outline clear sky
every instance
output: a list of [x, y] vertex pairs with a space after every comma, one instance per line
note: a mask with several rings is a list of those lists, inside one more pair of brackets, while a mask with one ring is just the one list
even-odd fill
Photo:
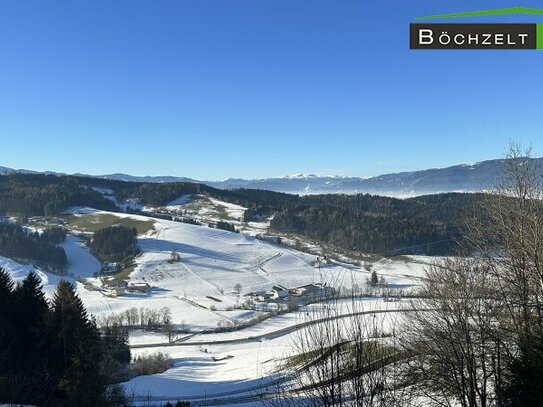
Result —
[[[99, 174], [122, 172], [137, 175], [176, 175], [201, 179], [250, 178], [302, 173], [368, 176], [382, 173], [438, 167], [502, 157], [510, 140], [533, 144], [536, 155], [543, 155], [543, 51], [409, 51], [407, 29], [416, 16], [514, 6], [536, 7], [542, 4], [513, 4], [509, 1], [471, 1], [261, 0], [191, 0], [153, 1], [1, 0], [0, 5], [0, 165], [8, 167]], [[535, 18], [510, 17], [483, 21], [534, 22]]]

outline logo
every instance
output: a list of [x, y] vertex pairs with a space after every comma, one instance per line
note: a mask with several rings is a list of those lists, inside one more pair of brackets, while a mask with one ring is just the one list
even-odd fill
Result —
[[[410, 27], [410, 49], [417, 50], [460, 50], [464, 49], [513, 50], [543, 50], [543, 24], [538, 23], [528, 24], [503, 24], [465, 23], [461, 24], [455, 23], [446, 24], [442, 23], [437, 24], [431, 23], [412, 23]], [[521, 14], [530, 15], [543, 15], [543, 9], [513, 8], [503, 9], [478, 11], [437, 15], [419, 18], [416, 20], [444, 19]]]

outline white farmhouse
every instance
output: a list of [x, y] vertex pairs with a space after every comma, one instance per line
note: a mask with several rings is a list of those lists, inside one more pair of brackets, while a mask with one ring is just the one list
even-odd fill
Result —
[[272, 287], [271, 292], [271, 298], [276, 299], [280, 299], [288, 297], [289, 293], [289, 289], [285, 287], [280, 285], [277, 285]]

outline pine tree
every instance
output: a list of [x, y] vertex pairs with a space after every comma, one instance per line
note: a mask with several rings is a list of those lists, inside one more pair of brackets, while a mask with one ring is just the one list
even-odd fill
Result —
[[371, 285], [375, 286], [376, 285], [378, 284], [378, 276], [376, 272], [374, 270], [371, 275], [371, 280], [370, 278]]
[[8, 390], [9, 365], [11, 358], [11, 352], [14, 341], [12, 322], [12, 300], [14, 284], [8, 272], [4, 269], [0, 267], [0, 394], [6, 394]]
[[83, 304], [71, 284], [62, 280], [58, 285], [52, 301], [52, 312], [50, 329], [51, 335], [52, 368], [56, 381], [57, 398], [63, 401], [61, 405], [96, 406], [102, 405], [104, 400], [105, 380], [100, 371], [101, 354], [99, 334], [95, 324], [89, 319]]
[[[51, 304], [46, 301], [39, 276], [32, 271], [16, 288], [7, 271], [0, 268], [0, 403], [57, 406], [94, 406], [125, 405], [121, 388], [116, 388], [114, 392], [107, 392], [107, 384], [115, 381], [130, 362], [127, 331], [121, 330], [112, 330], [107, 338], [101, 337], [94, 321], [88, 317], [84, 307], [73, 286], [65, 281], [60, 281]], [[108, 365], [107, 360], [113, 362]]]
[[0, 267], [0, 304], [4, 306], [4, 301], [8, 299], [9, 295], [13, 292], [14, 284], [12, 279], [8, 272], [3, 268]]
[[519, 355], [512, 359], [509, 365], [509, 376], [506, 381], [504, 392], [504, 406], [511, 406], [536, 407], [541, 405], [541, 397], [543, 394], [543, 339], [540, 334], [532, 334], [524, 336], [520, 344]]
[[26, 276], [22, 283], [18, 285], [14, 292], [14, 300], [16, 309], [20, 317], [24, 317], [24, 321], [26, 325], [30, 325], [39, 328], [44, 324], [46, 314], [48, 310], [48, 305], [43, 292], [41, 281], [37, 274], [33, 271]]
[[18, 393], [25, 403], [36, 403], [40, 401], [40, 396], [43, 392], [43, 388], [47, 374], [47, 364], [46, 360], [47, 344], [44, 334], [49, 311], [48, 305], [43, 292], [40, 278], [32, 271], [27, 276], [16, 288], [13, 293], [13, 324], [16, 334], [16, 339], [12, 350], [11, 359], [14, 364], [12, 374], [15, 378], [15, 384], [19, 388]]
[[108, 382], [121, 382], [125, 373], [123, 366], [127, 366], [131, 360], [131, 356], [128, 338], [128, 330], [123, 327], [114, 325], [110, 327], [105, 327], [101, 341], [102, 351], [104, 356], [102, 359], [101, 371], [108, 380]]

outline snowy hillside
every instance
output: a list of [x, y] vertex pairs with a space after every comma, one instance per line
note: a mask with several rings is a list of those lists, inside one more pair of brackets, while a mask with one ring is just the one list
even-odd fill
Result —
[[[98, 215], [108, 215], [120, 219], [124, 218], [154, 223], [154, 229], [138, 237], [138, 242], [142, 252], [137, 258], [134, 270], [128, 277], [129, 282], [148, 282], [153, 288], [149, 293], [132, 293], [116, 298], [108, 298], [98, 291], [87, 290], [78, 282], [78, 291], [90, 313], [97, 316], [141, 306], [156, 309], [166, 306], [172, 309], [173, 323], [196, 329], [216, 327], [219, 322], [236, 319], [240, 312], [226, 310], [246, 300], [242, 297], [248, 292], [269, 290], [273, 286], [278, 284], [290, 288], [314, 282], [322, 282], [334, 287], [349, 289], [354, 284], [363, 286], [370, 273], [362, 268], [333, 262], [319, 269], [315, 268], [315, 256], [237, 233], [183, 223], [151, 218], [145, 216], [103, 212], [81, 207], [72, 211], [80, 218]], [[99, 286], [100, 281], [92, 276], [101, 266], [77, 237], [69, 235], [63, 246], [68, 256], [69, 268], [67, 278], [75, 283], [77, 278], [85, 278]], [[395, 262], [384, 260], [375, 265], [375, 270], [383, 274], [391, 285], [411, 286], [423, 272], [423, 265], [416, 263]], [[21, 279], [32, 268], [4, 259], [5, 265], [17, 279]], [[59, 277], [49, 273], [40, 272], [47, 291], [51, 293]], [[180, 254], [180, 262], [171, 262], [172, 250]], [[240, 299], [233, 291], [236, 284], [242, 285]], [[213, 305], [218, 311], [209, 310]]]
[[[173, 367], [164, 373], [137, 377], [124, 385], [144, 405], [147, 396], [159, 400], [175, 399], [182, 396], [196, 400], [208, 397], [226, 397], [233, 394], [250, 396], [254, 390], [273, 383], [279, 363], [293, 352], [292, 344], [300, 322], [324, 305], [315, 304], [303, 307], [298, 311], [267, 319], [253, 326], [232, 332], [197, 334], [201, 331], [234, 324], [266, 313], [261, 310], [234, 309], [236, 305], [245, 302], [245, 293], [268, 290], [276, 284], [291, 288], [315, 282], [319, 282], [347, 291], [354, 286], [364, 287], [370, 274], [365, 268], [332, 262], [316, 269], [314, 256], [238, 233], [184, 223], [157, 219], [144, 216], [97, 211], [89, 208], [75, 208], [70, 211], [79, 224], [99, 227], [92, 222], [140, 222], [148, 227], [137, 238], [142, 253], [137, 256], [132, 272], [125, 277], [132, 283], [146, 281], [152, 288], [146, 293], [128, 293], [115, 298], [105, 296], [98, 290], [88, 289], [89, 282], [99, 287], [101, 283], [94, 275], [101, 265], [76, 236], [70, 234], [63, 246], [67, 253], [69, 266], [67, 279], [77, 286], [77, 291], [88, 311], [98, 319], [133, 308], [143, 307], [156, 310], [167, 306], [171, 311], [172, 323], [194, 334], [179, 338], [179, 344], [164, 346], [166, 340], [162, 334], [135, 332], [130, 337], [134, 356], [162, 351], [173, 359]], [[373, 264], [374, 270], [386, 279], [390, 287], [410, 288], [416, 285], [430, 259], [418, 256], [395, 261], [384, 259]], [[0, 267], [5, 267], [18, 282], [34, 267], [0, 257]], [[385, 302], [381, 299], [362, 300], [361, 310], [389, 309], [386, 318], [393, 318], [397, 304]], [[47, 295], [51, 296], [60, 277], [38, 270]], [[241, 296], [233, 290], [237, 284], [241, 284]], [[179, 260], [172, 261], [172, 252], [179, 254]], [[352, 312], [347, 306], [345, 314]], [[184, 203], [180, 200], [172, 205]], [[234, 212], [240, 208], [229, 208]]]
[[[237, 311], [224, 311], [244, 300], [232, 292], [236, 284], [241, 284], [243, 294], [254, 291], [267, 290], [278, 284], [288, 287], [294, 287], [318, 281], [336, 287], [350, 288], [353, 282], [363, 286], [369, 274], [366, 270], [333, 263], [319, 270], [314, 267], [315, 256], [267, 243], [250, 236], [185, 223], [153, 219], [145, 216], [121, 214], [110, 215], [154, 222], [154, 230], [137, 238], [143, 253], [136, 258], [136, 266], [129, 278], [131, 282], [146, 282], [155, 288], [150, 293], [142, 294], [132, 294], [113, 299], [105, 297], [98, 292], [83, 292], [82, 297], [91, 314], [98, 315], [112, 311], [121, 311], [145, 302], [145, 306], [156, 309], [168, 305], [172, 311], [173, 322], [194, 328], [213, 327], [220, 321], [236, 317]], [[412, 285], [411, 275], [417, 276], [423, 271], [419, 264], [398, 264], [396, 268], [388, 264], [380, 265], [389, 277], [389, 284]], [[180, 254], [180, 262], [171, 262], [172, 250]], [[207, 310], [186, 301], [186, 299], [208, 309]], [[217, 307], [217, 312], [210, 311], [211, 306]], [[90, 211], [84, 211], [80, 216], [87, 216]], [[91, 211], [101, 215], [107, 212]]]

